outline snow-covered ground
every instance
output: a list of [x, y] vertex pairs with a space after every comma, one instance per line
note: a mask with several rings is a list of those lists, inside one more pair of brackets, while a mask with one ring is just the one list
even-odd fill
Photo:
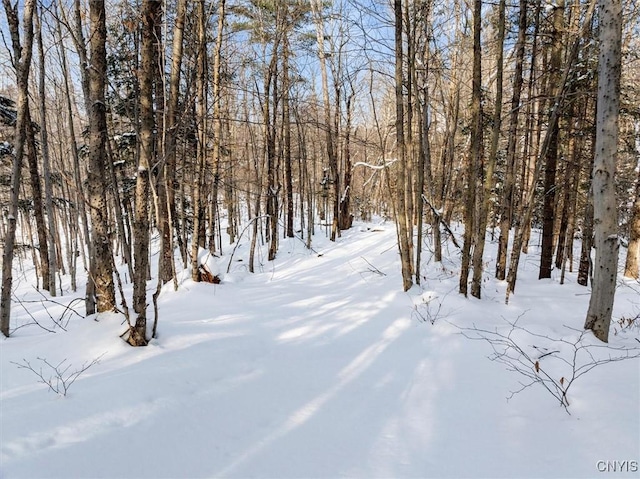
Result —
[[[538, 382], [509, 398], [528, 378], [510, 370], [522, 356], [491, 361], [492, 343], [468, 337], [506, 335], [539, 365], [523, 364], [523, 371], [536, 377], [548, 376], [565, 388], [572, 375], [575, 346], [578, 366], [626, 354], [618, 348], [639, 348], [640, 325], [613, 324], [609, 350], [588, 334], [579, 340], [589, 298], [587, 290], [575, 283], [575, 273], [567, 273], [565, 285], [559, 285], [559, 273], [551, 280], [537, 281], [537, 250], [522, 260], [518, 286], [507, 307], [504, 303], [505, 284], [492, 279], [494, 245], [489, 243], [482, 301], [457, 295], [458, 253], [452, 245], [443, 265], [425, 261], [423, 285], [402, 293], [393, 223], [358, 224], [334, 244], [316, 234], [311, 252], [298, 239], [283, 241], [276, 262], [261, 257], [258, 274], [247, 273], [248, 240], [243, 238], [227, 275], [230, 246], [223, 257], [206, 260], [224, 279], [219, 285], [193, 283], [183, 271], [178, 292], [167, 284], [160, 298], [159, 336], [146, 348], [131, 348], [118, 336], [125, 330], [122, 315], [110, 314], [85, 319], [62, 307], [75, 297], [70, 293], [44, 304], [26, 276], [16, 280], [15, 326], [36, 320], [54, 333], [32, 324], [16, 330], [12, 338], [0, 341], [1, 389], [0, 478], [195, 478], [199, 477], [328, 478], [462, 477], [493, 478], [544, 477], [640, 477], [640, 360], [634, 359], [603, 364], [575, 380], [568, 389], [569, 412]], [[69, 388], [65, 396], [55, 394], [24, 366], [28, 363], [48, 379], [53, 373], [44, 362], [69, 368], [65, 376], [98, 359]], [[615, 320], [640, 314], [640, 283], [620, 281], [614, 314]], [[66, 332], [52, 322], [62, 317]], [[156, 284], [149, 282], [149, 301]], [[71, 304], [81, 314], [81, 301]]]

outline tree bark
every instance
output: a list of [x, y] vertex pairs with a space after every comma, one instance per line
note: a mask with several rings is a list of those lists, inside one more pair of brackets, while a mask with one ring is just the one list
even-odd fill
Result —
[[594, 240], [596, 251], [594, 266], [593, 287], [584, 327], [592, 330], [595, 336], [603, 342], [607, 342], [611, 319], [616, 285], [619, 243], [618, 234], [615, 181], [618, 140], [618, 124], [620, 104], [621, 50], [622, 24], [622, 0], [599, 0], [600, 39], [600, 49], [598, 69], [598, 97], [596, 121], [596, 147], [593, 174], [594, 228]]
[[285, 171], [284, 170], [287, 210], [286, 216], [285, 237], [294, 238], [294, 215], [293, 192], [292, 169], [291, 140], [290, 90], [289, 60], [289, 40], [286, 32], [283, 41], [283, 53], [282, 57], [283, 67], [282, 79], [283, 85], [282, 97], [283, 105], [283, 152]]
[[207, 127], [207, 78], [206, 31], [206, 9], [204, 0], [200, 0], [197, 5], [198, 17], [197, 22], [198, 42], [196, 86], [197, 145], [192, 203], [193, 203], [193, 229], [191, 241], [191, 275], [193, 281], [199, 281], [199, 263], [200, 233], [204, 219], [203, 210], [202, 192], [204, 180], [204, 175], [207, 153], [207, 139], [206, 135]]
[[[217, 30], [213, 62], [213, 104], [214, 140], [214, 176], [212, 188], [210, 208], [212, 213], [209, 227], [211, 238], [209, 245], [209, 250], [215, 252], [216, 231], [221, 248], [221, 240], [218, 210], [219, 206], [218, 201], [221, 179], [221, 165], [223, 153], [222, 144], [223, 131], [222, 108], [222, 48], [225, 18], [225, 0], [220, 0], [218, 7], [218, 13]], [[228, 230], [231, 242], [233, 243], [235, 234], [233, 208], [228, 211]], [[231, 197], [227, 194], [232, 185], [232, 168], [228, 167], [225, 174], [225, 194], [232, 205]]]
[[37, 40], [39, 56], [39, 77], [38, 82], [40, 101], [39, 105], [40, 117], [41, 144], [43, 167], [43, 175], [45, 191], [45, 207], [47, 219], [48, 245], [49, 275], [44, 281], [51, 296], [56, 297], [56, 273], [58, 269], [58, 263], [56, 249], [56, 220], [53, 207], [53, 192], [51, 176], [50, 158], [46, 101], [45, 60], [45, 55], [42, 37], [42, 9], [40, 9], [40, 16], [36, 16], [37, 36]]
[[[482, 203], [482, 188], [478, 189], [478, 185], [482, 186], [483, 168], [483, 139], [481, 93], [482, 82], [481, 59], [481, 14], [482, 4], [481, 0], [475, 0], [473, 16], [473, 66], [471, 118], [472, 125], [471, 130], [471, 149], [467, 162], [467, 189], [465, 203], [465, 227], [459, 287], [459, 292], [466, 297], [468, 292], [468, 279], [472, 254], [472, 247], [475, 242], [475, 248], [479, 251], [473, 253], [474, 257], [479, 256], [480, 260], [474, 258], [474, 266], [478, 264], [478, 275], [481, 280], [482, 266], [482, 250], [484, 243], [484, 229], [480, 235], [480, 227], [487, 222], [480, 221], [480, 211], [476, 211], [476, 205]], [[473, 280], [471, 292], [473, 296], [480, 298], [480, 280]], [[482, 242], [482, 247], [478, 244]], [[480, 195], [479, 199], [476, 195]]]
[[577, 283], [583, 286], [588, 286], [591, 274], [592, 276], [592, 266], [591, 253], [593, 245], [594, 217], [594, 210], [592, 188], [592, 178], [595, 153], [595, 142], [593, 142], [591, 160], [589, 166], [589, 189], [584, 210], [584, 218], [582, 232], [581, 252], [578, 272]]
[[[481, 98], [481, 91], [478, 92], [478, 102], [480, 102], [480, 116], [478, 130], [480, 151], [478, 152], [477, 167], [480, 171], [479, 185], [482, 189], [481, 197], [478, 202], [478, 213], [475, 244], [473, 258], [473, 272], [471, 288], [471, 295], [477, 298], [481, 298], [481, 291], [483, 267], [483, 256], [489, 210], [489, 204], [495, 183], [494, 174], [497, 158], [502, 120], [503, 88], [505, 21], [506, 0], [500, 0], [498, 7], [498, 20], [496, 46], [497, 50], [496, 73], [496, 95], [493, 116], [493, 123], [490, 144], [490, 149], [486, 164], [486, 170], [482, 172], [482, 148], [483, 138]], [[481, 55], [479, 52], [478, 69], [481, 70]], [[481, 5], [478, 5], [478, 13], [481, 14]], [[478, 51], [481, 52], [481, 45], [478, 43]], [[477, 73], [481, 82], [481, 71]]]
[[[179, 126], [181, 122], [178, 112], [181, 73], [184, 45], [184, 34], [187, 0], [177, 0], [176, 15], [172, 43], [172, 59], [169, 82], [169, 97], [167, 101], [165, 125], [166, 129], [165, 140], [165, 164], [164, 171], [167, 207], [172, 223], [167, 225], [163, 225], [163, 234], [167, 235], [165, 228], [173, 227], [180, 251], [183, 256], [182, 261], [186, 264], [185, 248], [182, 244], [177, 218], [178, 218], [175, 199], [176, 162], [177, 152], [177, 135]], [[165, 261], [162, 274], [163, 279], [167, 279], [168, 275], [167, 267]], [[173, 234], [169, 233], [169, 246], [173, 251]]]
[[410, 236], [412, 232], [408, 227], [409, 223], [406, 200], [406, 196], [411, 193], [406, 190], [406, 155], [404, 129], [403, 68], [404, 59], [403, 50], [403, 13], [401, 0], [394, 0], [395, 25], [395, 92], [396, 114], [395, 122], [397, 155], [399, 164], [395, 181], [396, 213], [396, 222], [398, 233], [398, 243], [401, 260], [401, 267], [403, 286], [404, 291], [409, 290], [413, 284], [410, 245]]
[[346, 113], [346, 120], [344, 130], [343, 161], [344, 159], [343, 172], [343, 190], [340, 197], [339, 219], [338, 224], [340, 230], [350, 229], [353, 221], [353, 216], [351, 212], [352, 165], [351, 148], [352, 123], [354, 100], [355, 93], [352, 85], [350, 85], [351, 91], [347, 97], [345, 105]]
[[[73, 188], [75, 195], [69, 195], [77, 206], [77, 213], [72, 215], [74, 225], [78, 226], [77, 231], [79, 237], [84, 239], [84, 244], [81, 248], [76, 244], [73, 251], [68, 251], [71, 255], [73, 291], [76, 290], [75, 266], [77, 262], [75, 252], [79, 248], [84, 267], [87, 271], [90, 267], [86, 258], [86, 250], [90, 248], [90, 239], [89, 224], [80, 171], [80, 163], [76, 138], [72, 102], [72, 90], [70, 84], [70, 74], [68, 66], [66, 50], [64, 46], [61, 25], [57, 21], [56, 32], [63, 77], [64, 91], [64, 106], [66, 111], [68, 148], [71, 154], [73, 178]], [[94, 286], [91, 275], [88, 279], [85, 294], [85, 305], [88, 312], [95, 313], [95, 303]], [[87, 76], [86, 69], [81, 67], [81, 74], [83, 86], [87, 83], [87, 90], [82, 92], [88, 95], [88, 82], [83, 81]], [[85, 50], [86, 46], [82, 43], [76, 45], [77, 50]], [[81, 232], [77, 221], [79, 215], [83, 226]], [[57, 14], [57, 4], [54, 4], [54, 14]], [[83, 99], [88, 105], [88, 96]]]
[[140, 114], [140, 154], [137, 174], [135, 203], [134, 248], [134, 259], [135, 263], [133, 289], [133, 305], [137, 315], [135, 324], [129, 334], [129, 343], [134, 346], [143, 346], [147, 344], [146, 330], [147, 316], [146, 311], [147, 303], [146, 284], [149, 265], [149, 211], [150, 177], [151, 165], [155, 163], [155, 137], [154, 80], [158, 72], [157, 66], [156, 27], [160, 21], [160, 12], [161, 2], [157, 0], [144, 0], [142, 6], [142, 30], [139, 110]]
[[26, 151], [33, 206], [33, 211], [36, 222], [36, 232], [38, 240], [38, 244], [37, 248], [40, 260], [43, 289], [49, 290], [49, 285], [50, 273], [48, 243], [47, 230], [45, 222], [40, 175], [38, 164], [38, 155], [34, 124], [32, 121], [30, 110], [28, 113], [26, 128]]
[[[268, 229], [267, 233], [269, 241], [268, 260], [272, 261], [276, 258], [278, 247], [278, 233], [279, 199], [280, 184], [278, 180], [278, 165], [276, 155], [276, 122], [278, 101], [277, 74], [277, 54], [278, 44], [274, 43], [274, 50], [266, 74], [264, 106], [264, 122], [265, 148], [267, 168], [267, 201]], [[273, 108], [270, 108], [271, 101], [272, 103]]]
[[[92, 96], [90, 84], [90, 65], [83, 30], [83, 25], [82, 21], [84, 14], [81, 9], [81, 0], [74, 0], [74, 14], [75, 28], [72, 33], [72, 38], [75, 44], [81, 67], [81, 82], [87, 115], [91, 110], [91, 100]], [[91, 15], [92, 8], [94, 9], [99, 8], [94, 4], [95, 0], [90, 0], [90, 17], [93, 18]], [[91, 43], [90, 48], [93, 53], [93, 43]], [[61, 12], [64, 12], [64, 8], [61, 4]], [[89, 39], [93, 39], [93, 34], [91, 34]]]
[[513, 215], [513, 203], [515, 180], [516, 150], [518, 125], [521, 95], [523, 83], [523, 68], [527, 23], [527, 0], [520, 0], [517, 43], [515, 48], [516, 52], [515, 66], [509, 123], [506, 158], [506, 168], [501, 205], [500, 232], [498, 250], [498, 255], [496, 263], [496, 278], [503, 281], [506, 276], [506, 263], [508, 244]]
[[[559, 121], [549, 122], [549, 145], [546, 151], [545, 158], [543, 223], [541, 259], [539, 273], [539, 279], [551, 277], [553, 254], [555, 208], [557, 196], [556, 191], [556, 176], [559, 142]], [[549, 83], [551, 95], [560, 79], [563, 49], [562, 34], [564, 26], [564, 0], [554, 3], [553, 20], [553, 28], [551, 36], [551, 46], [552, 50], [550, 62], [551, 76]]]
[[17, 3], [14, 10], [10, 0], [3, 0], [6, 15], [11, 35], [15, 65], [18, 91], [16, 106], [17, 114], [13, 146], [14, 150], [12, 161], [11, 184], [10, 190], [8, 224], [4, 240], [4, 245], [2, 271], [2, 284], [0, 294], [0, 331], [8, 338], [10, 334], [10, 313], [11, 309], [12, 269], [18, 212], [18, 204], [21, 181], [21, 169], [23, 160], [26, 138], [26, 128], [29, 115], [28, 91], [30, 66], [31, 66], [33, 38], [33, 17], [35, 5], [35, 0], [25, 0], [23, 12], [23, 38], [21, 43], [19, 29], [18, 10]]
[[[340, 184], [339, 179], [337, 147], [335, 141], [335, 137], [337, 134], [333, 126], [328, 84], [328, 77], [326, 61], [327, 56], [324, 43], [325, 37], [322, 14], [323, 2], [320, 0], [312, 0], [311, 3], [316, 29], [316, 38], [318, 46], [318, 56], [320, 64], [320, 68], [323, 97], [325, 143], [331, 181], [333, 182], [333, 190], [334, 196], [333, 209], [334, 215], [330, 237], [331, 241], [335, 241], [339, 233], [338, 221], [340, 196]], [[340, 99], [336, 98], [336, 104]]]
[[[106, 54], [106, 36], [105, 5], [104, 0], [90, 0], [91, 33], [90, 38], [90, 48], [91, 54], [90, 63], [87, 67], [88, 73], [90, 102], [89, 121], [87, 198], [90, 211], [91, 225], [91, 245], [92, 249], [90, 275], [95, 285], [96, 310], [98, 313], [112, 310], [115, 306], [115, 293], [113, 275], [113, 261], [109, 231], [108, 210], [105, 180], [107, 176], [106, 160], [107, 132], [105, 94], [105, 85], [107, 73]], [[90, 300], [87, 314], [92, 314]]]

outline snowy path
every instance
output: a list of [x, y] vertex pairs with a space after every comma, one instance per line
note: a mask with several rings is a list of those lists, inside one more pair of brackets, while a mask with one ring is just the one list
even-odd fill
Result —
[[[443, 319], [432, 325], [415, 319], [412, 296], [400, 292], [392, 225], [377, 231], [350, 231], [338, 246], [324, 241], [319, 254], [308, 255], [298, 241], [286, 245], [274, 266], [265, 263], [263, 273], [253, 276], [242, 273], [240, 262], [220, 286], [184, 283], [178, 292], [162, 293], [160, 335], [148, 348], [133, 350], [117, 339], [122, 328], [117, 317], [105, 317], [98, 323], [87, 320], [72, 322], [68, 332], [47, 335], [33, 329], [2, 343], [0, 477], [127, 477], [131, 478], [252, 477], [287, 478], [324, 477], [596, 477], [596, 460], [638, 460], [638, 380], [632, 377], [622, 396], [605, 388], [620, 387], [618, 378], [638, 371], [637, 362], [620, 363], [613, 378], [598, 373], [580, 390], [593, 396], [593, 403], [577, 403], [570, 417], [543, 392], [531, 389], [507, 403], [505, 397], [518, 381], [501, 366], [487, 360], [487, 344], [465, 340]], [[100, 362], [79, 379], [65, 399], [49, 393], [28, 374], [9, 363], [39, 356], [78, 364], [107, 352]], [[452, 296], [445, 316], [456, 321], [522, 312], [517, 306], [506, 307], [490, 299], [481, 304]], [[428, 285], [444, 297], [458, 278], [440, 278]], [[612, 409], [595, 419], [593, 413], [602, 400]], [[541, 298], [521, 296], [524, 309]], [[616, 477], [635, 477], [617, 472]]]

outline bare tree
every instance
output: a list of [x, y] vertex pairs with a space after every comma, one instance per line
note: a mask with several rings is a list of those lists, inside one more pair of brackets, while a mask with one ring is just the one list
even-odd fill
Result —
[[518, 35], [515, 50], [515, 69], [513, 77], [513, 83], [511, 105], [509, 120], [505, 174], [501, 205], [500, 232], [498, 250], [498, 257], [496, 263], [496, 278], [503, 281], [506, 276], [506, 263], [508, 243], [513, 215], [513, 203], [515, 180], [516, 150], [518, 122], [523, 81], [523, 67], [525, 48], [525, 37], [527, 25], [527, 6], [528, 0], [520, 0], [518, 20]]
[[147, 303], [146, 284], [149, 265], [149, 213], [150, 171], [156, 155], [154, 134], [155, 126], [154, 93], [153, 88], [154, 80], [158, 73], [157, 65], [156, 28], [160, 20], [160, 0], [144, 0], [142, 7], [142, 35], [139, 109], [140, 107], [140, 152], [137, 173], [135, 205], [134, 246], [134, 260], [135, 260], [133, 301], [134, 309], [137, 314], [135, 324], [131, 330], [128, 341], [132, 346], [143, 346], [147, 345], [146, 330], [147, 317], [146, 312]]
[[320, 69], [322, 86], [325, 128], [325, 143], [334, 195], [334, 216], [332, 226], [330, 239], [334, 242], [339, 234], [339, 229], [338, 225], [339, 213], [340, 185], [338, 167], [338, 157], [335, 134], [333, 126], [329, 93], [327, 61], [327, 53], [325, 49], [325, 37], [322, 13], [323, 2], [320, 0], [312, 0], [311, 2], [316, 30], [316, 37], [318, 48], [318, 56], [320, 64]]
[[40, 272], [43, 279], [43, 289], [48, 289], [49, 278], [50, 270], [49, 266], [48, 241], [46, 224], [44, 214], [42, 194], [41, 175], [38, 163], [38, 147], [36, 139], [36, 126], [31, 117], [31, 112], [29, 108], [26, 126], [26, 153], [29, 175], [29, 181], [31, 189], [31, 198], [36, 225], [36, 235], [38, 243], [38, 249], [40, 264]]
[[593, 172], [594, 226], [594, 240], [596, 251], [594, 269], [593, 288], [584, 327], [592, 330], [595, 336], [603, 342], [607, 342], [612, 313], [616, 285], [619, 243], [617, 231], [617, 209], [614, 179], [615, 178], [618, 143], [618, 122], [620, 107], [621, 52], [622, 22], [622, 0], [598, 0], [600, 26], [600, 49], [598, 69], [598, 97], [596, 127], [596, 142]]
[[[556, 173], [558, 160], [560, 127], [558, 120], [549, 123], [549, 130], [547, 134], [549, 141], [544, 155], [545, 159], [543, 225], [540, 268], [539, 273], [539, 279], [551, 278], [553, 250], [555, 210], [557, 194], [556, 187]], [[549, 67], [551, 71], [550, 78], [548, 83], [550, 92], [553, 95], [553, 90], [560, 80], [563, 54], [563, 45], [564, 17], [565, 5], [563, 0], [554, 3], [552, 15], [552, 27], [550, 44], [551, 48]]]
[[[225, 7], [226, 3], [225, 0], [219, 0], [218, 11], [217, 31], [214, 51], [213, 66], [213, 97], [214, 119], [214, 177], [212, 193], [212, 203], [211, 207], [214, 219], [217, 215], [218, 209], [218, 194], [221, 177], [221, 164], [223, 153], [222, 141], [223, 131], [222, 104], [222, 54], [223, 38], [226, 12]], [[226, 190], [228, 203], [230, 203], [228, 210], [228, 229], [231, 243], [235, 242], [235, 224], [233, 210], [232, 192], [229, 193], [233, 179], [231, 178], [232, 168], [228, 167], [228, 178], [225, 178], [226, 182]], [[210, 245], [210, 250], [215, 251], [215, 225], [213, 220], [210, 225], [211, 234], [213, 239]]]
[[[591, 28], [591, 21], [597, 0], [591, 0], [586, 11], [582, 27], [575, 39], [565, 63], [559, 82], [555, 86], [553, 95], [554, 103], [549, 116], [549, 127], [545, 135], [538, 152], [541, 158], [545, 157], [546, 153], [552, 142], [553, 136], [553, 125], [559, 121], [560, 112], [567, 94], [567, 84], [569, 76], [578, 57], [581, 45]], [[515, 234], [507, 279], [508, 283], [505, 300], [508, 304], [510, 295], [515, 291], [520, 256], [520, 252], [526, 244], [525, 238], [528, 234], [535, 203], [535, 188], [530, 187], [522, 199], [521, 220]], [[539, 179], [543, 162], [537, 161], [529, 179], [532, 186], [536, 184]]]
[[[498, 7], [498, 19], [496, 45], [497, 52], [496, 69], [496, 92], [489, 153], [486, 163], [486, 169], [481, 174], [479, 185], [482, 189], [481, 199], [478, 203], [478, 214], [476, 232], [476, 242], [473, 257], [473, 274], [471, 288], [471, 294], [475, 297], [480, 298], [482, 281], [483, 265], [483, 257], [489, 209], [489, 205], [495, 182], [494, 174], [497, 161], [498, 147], [500, 137], [502, 121], [503, 89], [504, 55], [505, 21], [506, 0], [500, 0]], [[480, 144], [483, 140], [482, 133], [480, 135]], [[482, 123], [479, 128], [482, 132]]]
[[198, 16], [197, 21], [198, 42], [197, 59], [196, 89], [197, 143], [196, 164], [194, 173], [193, 206], [193, 230], [191, 242], [191, 276], [194, 281], [199, 281], [199, 259], [198, 255], [201, 244], [200, 233], [204, 223], [203, 190], [204, 174], [207, 155], [207, 139], [206, 135], [207, 127], [206, 115], [207, 111], [207, 83], [206, 78], [208, 70], [206, 43], [206, 28], [207, 22], [205, 0], [200, 0], [197, 5]]
[[[164, 281], [169, 281], [169, 273], [168, 269], [173, 263], [173, 235], [171, 230], [177, 223], [177, 214], [175, 198], [175, 192], [177, 145], [178, 129], [180, 125], [178, 111], [181, 75], [181, 69], [184, 47], [184, 35], [187, 0], [178, 0], [174, 29], [173, 29], [171, 65], [169, 83], [169, 96], [165, 110], [166, 115], [165, 124], [165, 145], [164, 149], [165, 163], [163, 170], [166, 193], [167, 217], [161, 224], [162, 232], [165, 238], [165, 250], [162, 254], [164, 258], [160, 274]], [[184, 258], [182, 262], [186, 264], [186, 250], [182, 244], [180, 232], [175, 231], [179, 249]], [[170, 221], [166, 223], [163, 222], [170, 217]]]
[[404, 128], [403, 69], [404, 60], [403, 49], [403, 12], [401, 0], [394, 0], [395, 27], [395, 84], [396, 118], [395, 122], [397, 155], [399, 162], [395, 183], [396, 211], [396, 221], [398, 233], [398, 244], [400, 253], [403, 287], [405, 291], [409, 290], [413, 284], [412, 274], [411, 253], [410, 248], [412, 231], [409, 227], [412, 223], [412, 219], [407, 210], [407, 204], [406, 197], [411, 194], [406, 188], [407, 161]]
[[38, 80], [41, 142], [41, 146], [43, 166], [43, 172], [45, 191], [45, 206], [47, 218], [49, 273], [48, 278], [43, 278], [43, 282], [47, 285], [46, 289], [50, 292], [51, 296], [56, 296], [56, 279], [57, 265], [56, 242], [56, 221], [53, 208], [53, 193], [50, 162], [49, 141], [48, 135], [49, 131], [47, 119], [46, 98], [45, 61], [45, 53], [42, 36], [42, 17], [43, 11], [41, 6], [40, 15], [36, 15], [37, 38], [39, 66], [39, 76]]
[[0, 331], [8, 338], [10, 333], [11, 292], [13, 279], [12, 274], [12, 269], [18, 212], [18, 204], [21, 179], [21, 171], [25, 149], [26, 135], [26, 126], [29, 116], [28, 87], [30, 69], [32, 57], [33, 35], [33, 18], [35, 6], [35, 0], [25, 0], [23, 10], [23, 32], [21, 40], [19, 29], [18, 4], [12, 6], [10, 0], [3, 0], [4, 7], [11, 36], [14, 64], [16, 71], [18, 94], [16, 105], [17, 115], [15, 130], [11, 178], [11, 187], [9, 203], [8, 228], [5, 236], [2, 269], [2, 285], [0, 295]]
[[115, 305], [115, 291], [113, 275], [113, 260], [109, 231], [108, 208], [106, 194], [107, 128], [106, 116], [105, 87], [107, 73], [106, 54], [106, 40], [107, 36], [104, 0], [92, 0], [89, 2], [91, 23], [90, 42], [90, 64], [86, 66], [89, 85], [89, 122], [87, 196], [91, 221], [91, 252], [90, 257], [91, 265], [88, 281], [95, 284], [95, 299], [90, 297], [88, 291], [86, 303], [87, 307], [87, 314], [98, 313], [112, 310]]
[[484, 243], [486, 221], [479, 221], [480, 212], [476, 212], [476, 204], [482, 204], [483, 151], [482, 105], [481, 100], [482, 77], [481, 62], [482, 57], [481, 46], [481, 16], [482, 4], [481, 0], [475, 0], [473, 16], [473, 65], [471, 126], [471, 150], [469, 155], [467, 169], [467, 189], [465, 201], [465, 227], [462, 264], [460, 276], [459, 292], [467, 297], [468, 289], [468, 279], [473, 243], [479, 255], [480, 261], [474, 259], [474, 279], [471, 292], [473, 296], [480, 298], [480, 277], [476, 278], [476, 273], [479, 277], [482, 272], [482, 253], [484, 245], [480, 246], [480, 242]]
[[[82, 227], [80, 236], [84, 238], [85, 245], [90, 248], [90, 235], [88, 217], [84, 192], [82, 188], [82, 183], [80, 167], [79, 149], [76, 139], [76, 131], [74, 121], [74, 109], [72, 103], [71, 73], [67, 60], [67, 54], [63, 39], [61, 22], [59, 20], [56, 24], [56, 35], [59, 58], [63, 79], [63, 100], [67, 124], [66, 139], [71, 156], [72, 184], [69, 189], [75, 194], [66, 194], [67, 198], [77, 205], [77, 215], [71, 215], [73, 224], [77, 224], [79, 215]], [[86, 65], [86, 47], [82, 33], [79, 5], [76, 5], [76, 13], [77, 19], [75, 32], [69, 28], [83, 66]], [[94, 288], [93, 281], [88, 280], [86, 285], [89, 290], [85, 292], [85, 310], [90, 311], [95, 311], [94, 294]], [[85, 68], [81, 68], [81, 81], [83, 88], [85, 104], [88, 112], [88, 74]], [[75, 264], [76, 256], [70, 249], [68, 253], [72, 256], [71, 263], [75, 266], [71, 267], [73, 289], [76, 290]], [[88, 262], [86, 258], [86, 247], [81, 247], [80, 252], [85, 268], [89, 269]], [[54, 15], [58, 16], [57, 3], [53, 7]], [[64, 9], [60, 10], [61, 17], [65, 18]]]

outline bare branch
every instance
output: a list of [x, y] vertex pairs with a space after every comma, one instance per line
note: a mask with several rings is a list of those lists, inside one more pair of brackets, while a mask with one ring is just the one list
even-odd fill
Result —
[[[589, 333], [565, 326], [568, 331], [580, 333], [574, 339], [556, 338], [543, 334], [537, 333], [517, 324], [524, 313], [512, 322], [504, 319], [509, 328], [505, 333], [497, 328], [492, 330], [475, 327], [462, 328], [454, 324], [460, 330], [462, 335], [468, 339], [487, 341], [494, 352], [487, 359], [504, 364], [507, 370], [515, 372], [525, 377], [528, 381], [519, 383], [521, 387], [510, 392], [508, 399], [534, 385], [540, 385], [551, 394], [569, 414], [569, 405], [568, 392], [576, 380], [598, 366], [630, 359], [640, 359], [640, 347], [615, 347], [604, 344], [590, 344], [584, 340]], [[524, 346], [523, 334], [527, 341], [540, 340], [553, 347], [543, 347], [536, 345]], [[560, 373], [556, 372], [552, 360], [564, 366]], [[606, 356], [599, 357], [595, 352], [607, 350]]]
[[11, 362], [20, 369], [25, 369], [30, 371], [38, 377], [38, 382], [44, 384], [52, 391], [58, 395], [65, 397], [73, 383], [85, 372], [91, 367], [99, 362], [106, 352], [90, 361], [83, 363], [81, 367], [70, 372], [72, 365], [65, 359], [54, 365], [46, 359], [38, 357], [37, 359], [41, 364], [39, 368], [34, 367], [28, 360], [23, 359], [21, 363]]

